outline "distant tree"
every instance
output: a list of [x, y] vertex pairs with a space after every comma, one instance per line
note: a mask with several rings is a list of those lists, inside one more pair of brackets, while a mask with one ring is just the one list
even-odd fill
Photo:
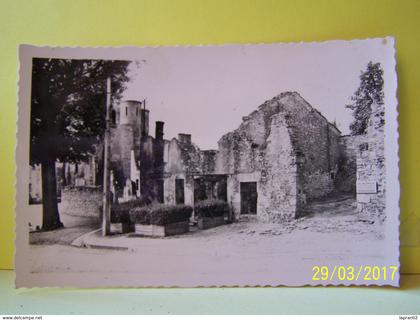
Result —
[[57, 160], [68, 162], [76, 162], [86, 159], [101, 139], [105, 128], [105, 114], [106, 82], [107, 76], [112, 78], [112, 96], [114, 100], [119, 98], [125, 88], [124, 85], [129, 79], [127, 75], [130, 61], [97, 60], [57, 59], [33, 58], [32, 76], [30, 146], [30, 164], [40, 164], [42, 171], [42, 193], [43, 215], [42, 230], [50, 230], [62, 227], [57, 204], [57, 189], [55, 164]]
[[353, 104], [346, 105], [346, 108], [353, 110], [353, 115], [354, 119], [350, 126], [351, 135], [358, 135], [366, 133], [370, 116], [372, 112], [372, 104], [375, 103], [382, 105], [384, 96], [383, 91], [384, 80], [383, 79], [383, 70], [381, 67], [380, 63], [375, 63], [369, 62], [365, 71], [362, 72], [360, 76], [360, 85], [351, 98]]

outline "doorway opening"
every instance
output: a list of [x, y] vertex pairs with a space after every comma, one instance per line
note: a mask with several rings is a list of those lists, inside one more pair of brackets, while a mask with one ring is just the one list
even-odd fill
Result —
[[257, 201], [258, 197], [257, 188], [257, 182], [241, 182], [240, 185], [241, 208], [241, 214], [257, 215]]

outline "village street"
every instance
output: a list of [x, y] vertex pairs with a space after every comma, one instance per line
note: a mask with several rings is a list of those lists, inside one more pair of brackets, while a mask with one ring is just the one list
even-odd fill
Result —
[[[309, 281], [312, 276], [312, 266], [325, 264], [332, 265], [378, 264], [382, 254], [378, 248], [384, 248], [380, 226], [359, 221], [355, 212], [355, 202], [353, 198], [344, 198], [316, 203], [312, 206], [313, 214], [286, 224], [268, 224], [249, 221], [245, 221], [202, 231], [197, 231], [178, 236], [158, 239], [123, 236], [114, 236], [103, 239], [96, 235], [100, 243], [118, 248], [127, 248], [126, 250], [81, 248], [60, 244], [31, 246], [31, 256], [29, 260], [31, 272], [43, 277], [53, 279], [63, 273], [77, 277], [82, 273], [96, 273], [102, 276], [105, 284], [117, 278], [119, 283], [129, 285], [141, 283], [145, 286], [195, 284], [210, 285], [243, 283], [244, 284], [275, 284], [277, 280], [294, 274], [307, 275]], [[148, 278], [142, 278], [142, 274], [147, 274]], [[294, 283], [291, 276], [290, 284]]]

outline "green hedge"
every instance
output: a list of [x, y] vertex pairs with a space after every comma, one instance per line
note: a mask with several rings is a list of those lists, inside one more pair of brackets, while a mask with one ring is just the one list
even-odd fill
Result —
[[154, 225], [158, 225], [163, 226], [171, 223], [175, 223], [189, 220], [191, 216], [193, 209], [191, 206], [183, 205], [166, 205], [161, 204], [157, 205], [152, 205], [141, 207], [131, 209], [129, 214], [131, 222], [137, 224]]
[[149, 200], [145, 198], [140, 198], [138, 199], [132, 200], [130, 201], [111, 205], [111, 223], [129, 223], [130, 221], [129, 213], [131, 209], [142, 207], [147, 206], [145, 205], [151, 204]]
[[194, 208], [195, 216], [200, 217], [217, 217], [228, 216], [229, 212], [229, 206], [227, 202], [220, 200], [205, 200], [199, 202], [195, 204]]

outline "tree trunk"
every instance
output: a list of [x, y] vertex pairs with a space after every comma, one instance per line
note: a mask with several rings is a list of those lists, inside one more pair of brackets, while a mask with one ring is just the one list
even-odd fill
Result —
[[58, 208], [57, 197], [57, 187], [56, 176], [55, 161], [48, 159], [41, 162], [42, 170], [42, 195], [43, 213], [43, 217], [42, 230], [45, 231], [57, 229], [63, 227], [63, 225], [60, 219]]

